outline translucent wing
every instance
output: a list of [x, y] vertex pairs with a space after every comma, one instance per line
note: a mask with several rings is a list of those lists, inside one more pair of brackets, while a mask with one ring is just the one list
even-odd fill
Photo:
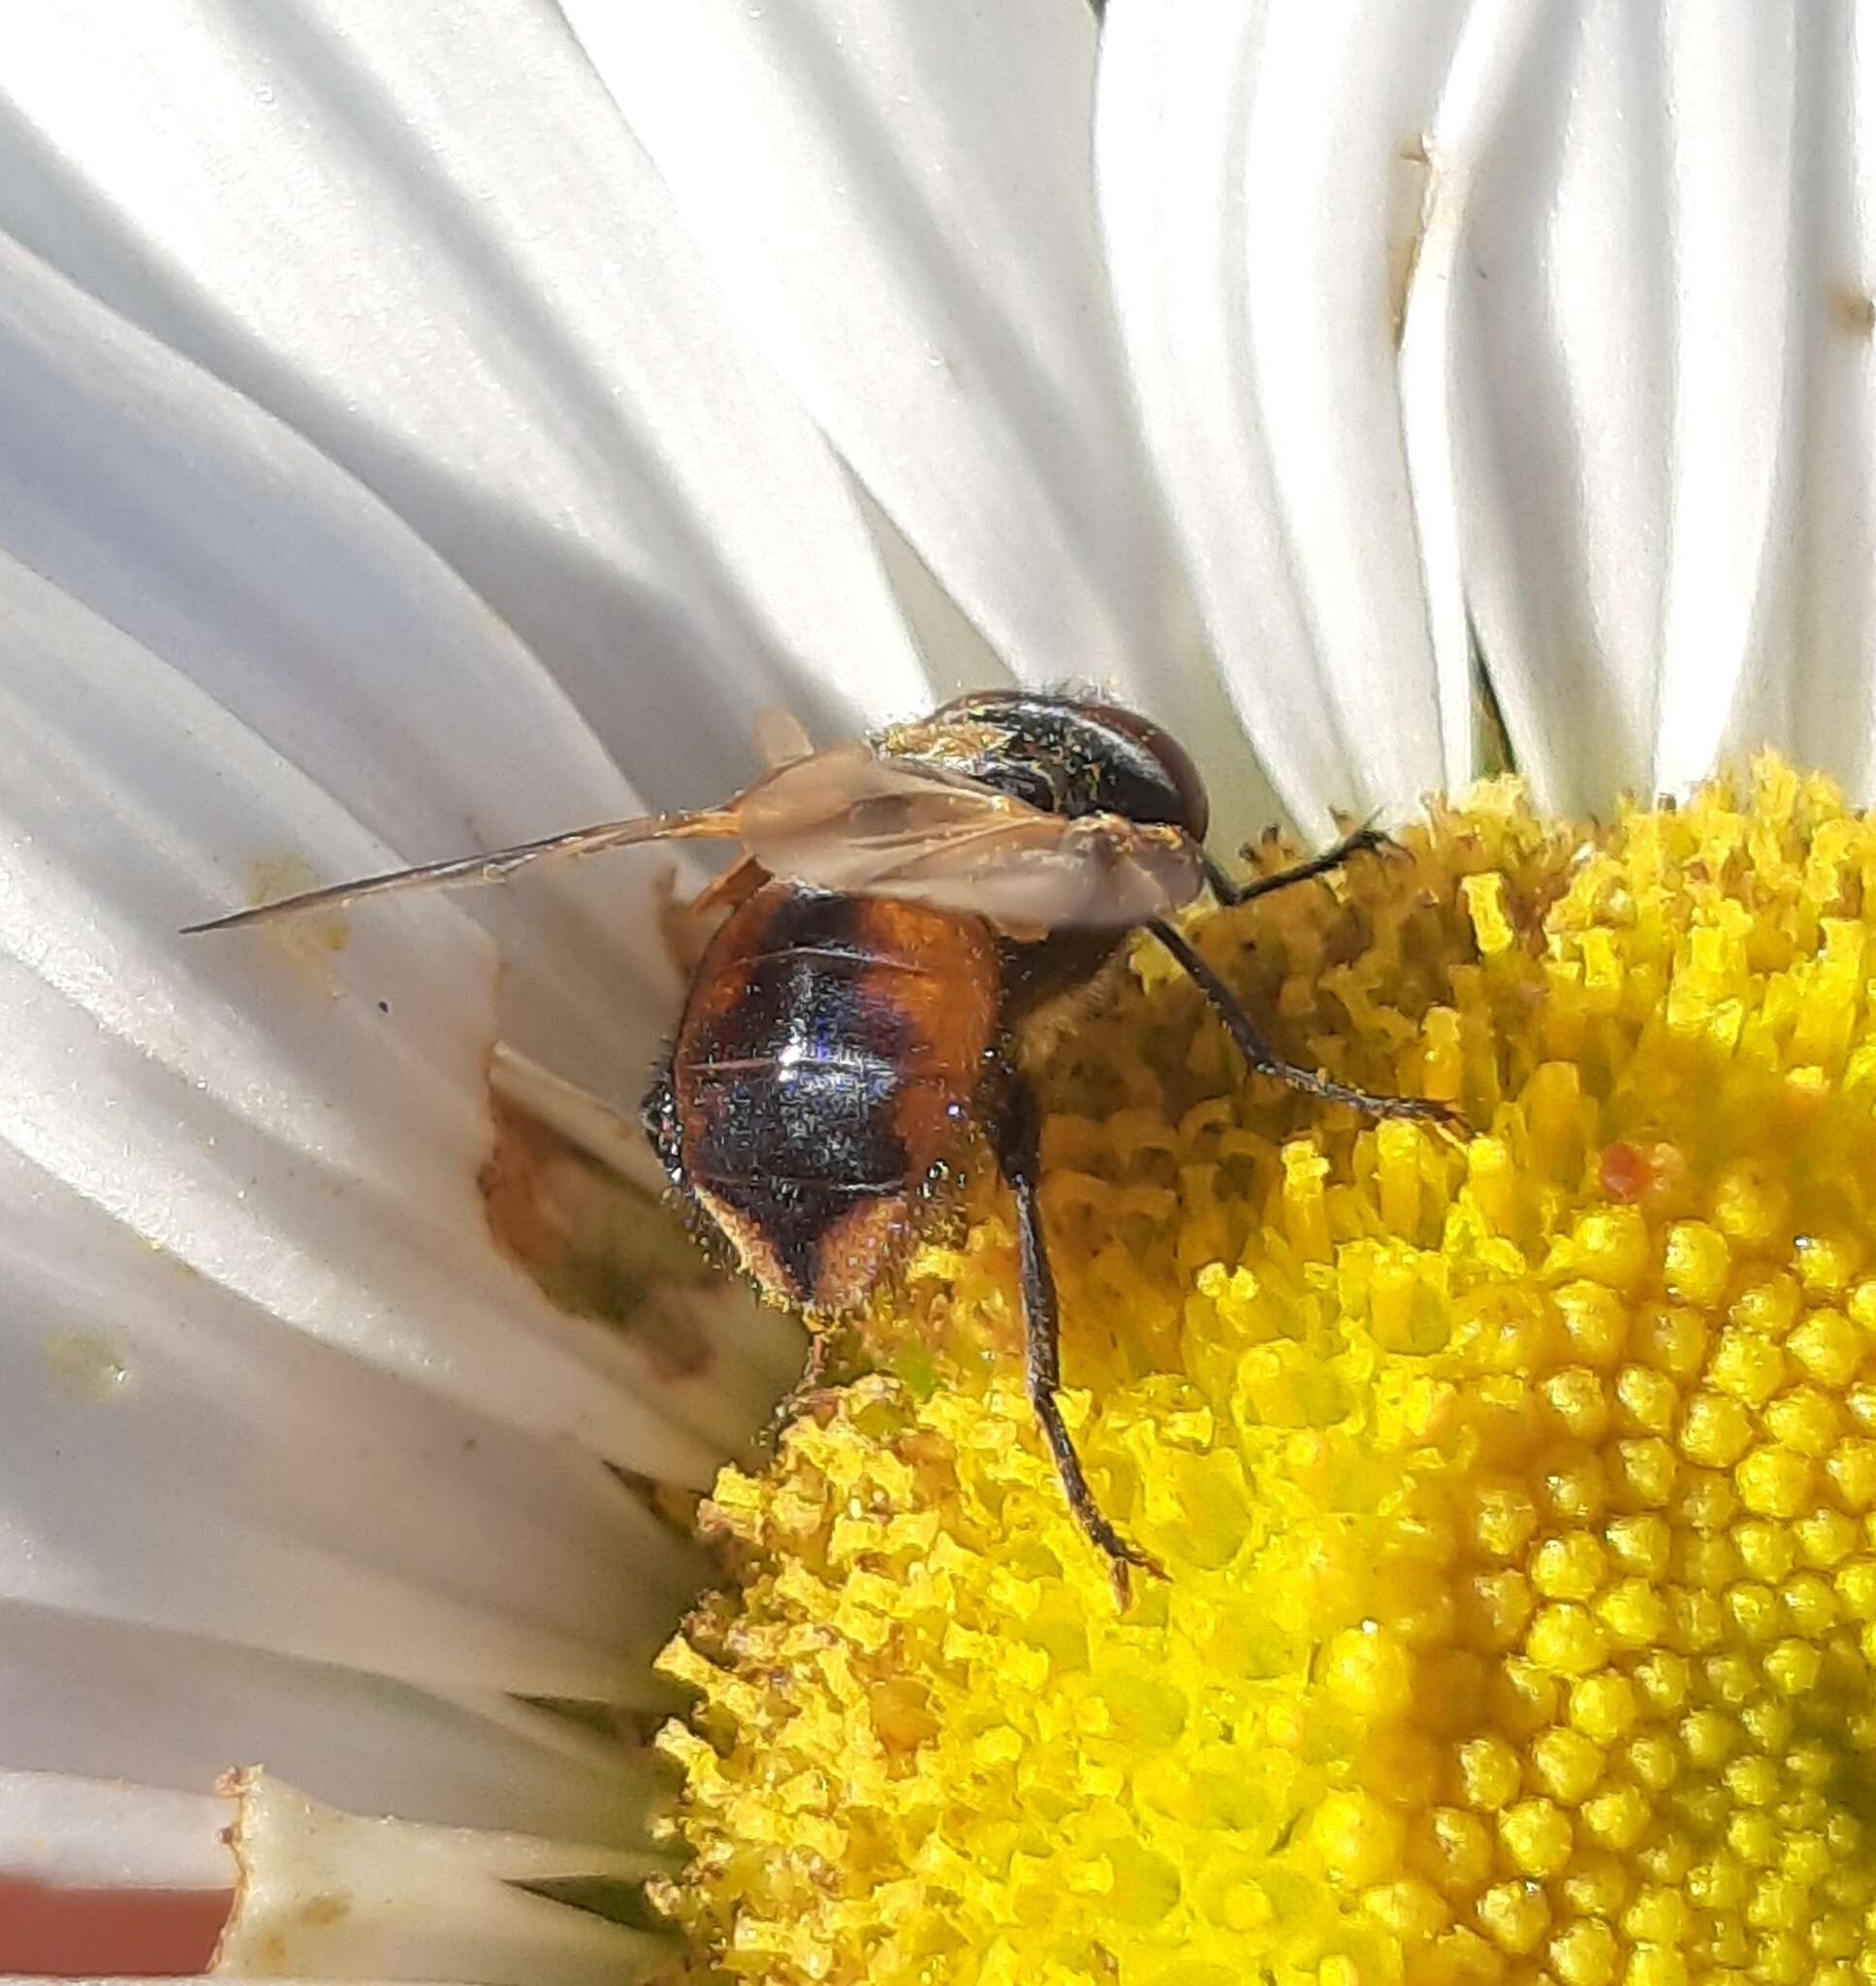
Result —
[[229, 930], [391, 894], [495, 882], [534, 861], [675, 839], [738, 839], [752, 861], [771, 874], [833, 891], [896, 897], [984, 917], [1016, 934], [1034, 935], [1065, 923], [1124, 927], [1161, 913], [1195, 897], [1202, 879], [1198, 849], [1175, 830], [1136, 824], [1115, 815], [1058, 817], [956, 773], [912, 761], [883, 757], [857, 741], [782, 764], [718, 809], [600, 823], [512, 847], [334, 884], [188, 927], [191, 932]]
[[957, 773], [914, 761], [878, 756], [865, 746], [843, 746], [781, 770], [741, 798], [741, 835], [750, 855], [773, 874], [843, 893], [887, 896], [984, 917], [1013, 934], [1033, 936], [1064, 924], [1124, 928], [1162, 914], [1195, 898], [1203, 882], [1197, 847], [1175, 829], [1142, 825], [1114, 815], [1057, 817]]
[[738, 833], [734, 809], [718, 809], [690, 814], [654, 816], [596, 824], [508, 848], [380, 874], [308, 891], [182, 928], [186, 935], [238, 928], [312, 912], [335, 910], [366, 898], [422, 890], [462, 888], [499, 881], [527, 864], [547, 857], [587, 855], [617, 848], [671, 839], [695, 838], [735, 839]]
[[792, 872], [799, 880], [846, 893], [884, 896], [982, 917], [1013, 937], [1035, 938], [1062, 926], [1128, 929], [1173, 912], [1196, 898], [1202, 881], [1195, 850], [1173, 830], [1143, 826], [1107, 814], [1066, 820], [1038, 811], [1031, 817], [986, 822], [897, 848], [856, 848], [802, 856]]

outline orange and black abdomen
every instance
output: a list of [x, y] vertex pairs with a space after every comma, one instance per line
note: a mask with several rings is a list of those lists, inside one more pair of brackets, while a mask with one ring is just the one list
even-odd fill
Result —
[[716, 933], [699, 966], [673, 1048], [665, 1152], [682, 1186], [695, 1197], [770, 1296], [811, 1311], [840, 1312], [857, 1306], [886, 1269], [911, 1231], [919, 1190], [956, 1137], [976, 1091], [998, 1021], [1000, 976], [996, 942], [980, 921], [900, 902], [828, 894], [772, 881], [744, 903]]

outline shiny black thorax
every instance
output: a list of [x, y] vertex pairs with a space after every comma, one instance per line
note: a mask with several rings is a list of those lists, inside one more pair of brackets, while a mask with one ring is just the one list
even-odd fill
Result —
[[1191, 755], [1163, 729], [1124, 707], [1061, 691], [973, 691], [944, 706], [926, 721], [890, 729], [880, 742], [885, 753], [938, 763], [1050, 813], [1073, 817], [1109, 812], [1140, 823], [1176, 825], [1202, 843], [1209, 823], [1209, 801]]
[[[1124, 707], [1067, 691], [973, 691], [944, 706], [928, 721], [886, 734], [885, 749], [942, 764], [1050, 813], [1070, 817], [1108, 812], [1139, 822], [1177, 825], [1202, 844], [1209, 822], [1209, 798], [1191, 755], [1163, 729]], [[1003, 1019], [1008, 1029], [1100, 973], [1128, 940], [1128, 932], [1097, 929], [1060, 929], [1035, 942], [1003, 942]]]

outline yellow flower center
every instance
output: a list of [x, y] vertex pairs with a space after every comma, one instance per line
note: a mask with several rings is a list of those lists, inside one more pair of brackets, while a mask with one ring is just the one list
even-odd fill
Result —
[[659, 1900], [719, 1966], [760, 1981], [1148, 1986], [1533, 1980], [1585, 1986], [1876, 1979], [1876, 832], [1821, 781], [1764, 762], [1743, 798], [1723, 787], [1596, 832], [1541, 825], [1510, 782], [1484, 788], [1410, 839], [1411, 855], [1207, 921], [1197, 942], [1296, 1054], [1352, 1081], [1449, 1098], [1479, 1131], [1461, 1144], [1398, 1122], [1370, 1127], [1244, 1079], [1220, 1028], [1149, 944], [1110, 1007], [1062, 1046], [1050, 1075], [1046, 1209], [1064, 1295], [1068, 1410], [1104, 1509], [1167, 1568], [1118, 1613], [1103, 1565], [1071, 1525], [1023, 1396], [1011, 1233], [990, 1184], [957, 1245], [927, 1247], [871, 1341], [881, 1370], [823, 1400], [789, 1431], [768, 1475], [725, 1474], [709, 1517], [741, 1549], [742, 1589], [703, 1610], [664, 1661], [703, 1701], [663, 1742], [685, 1774], [677, 1828], [695, 1859]]

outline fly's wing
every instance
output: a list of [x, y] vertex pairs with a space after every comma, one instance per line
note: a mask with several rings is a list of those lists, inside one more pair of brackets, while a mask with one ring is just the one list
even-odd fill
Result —
[[1033, 817], [991, 821], [894, 850], [862, 850], [824, 865], [825, 887], [927, 904], [934, 908], [980, 916], [1011, 937], [1033, 940], [1061, 927], [1129, 929], [1174, 912], [1196, 898], [1202, 881], [1195, 849], [1172, 829], [1143, 826], [1110, 814], [1065, 819], [1037, 811]]
[[654, 816], [596, 824], [499, 849], [380, 874], [305, 892], [185, 927], [183, 936], [239, 928], [313, 912], [337, 910], [366, 898], [434, 889], [457, 889], [499, 881], [530, 863], [547, 857], [587, 855], [617, 848], [673, 839], [697, 838], [735, 839], [738, 833], [734, 807], [688, 814]]
[[1162, 914], [1195, 898], [1203, 881], [1199, 851], [1175, 829], [1142, 825], [1109, 814], [1073, 818], [1052, 815], [964, 776], [918, 762], [878, 756], [864, 745], [843, 746], [781, 769], [744, 794], [739, 806], [742, 838], [750, 855], [771, 873], [833, 891], [890, 897], [983, 917], [1014, 935], [1034, 936], [1062, 925], [1125, 928]]
[[391, 894], [495, 883], [534, 861], [677, 839], [738, 840], [747, 858], [772, 875], [833, 891], [895, 897], [983, 917], [1015, 935], [1034, 936], [1065, 923], [1126, 928], [1192, 900], [1202, 881], [1198, 849], [1174, 829], [1140, 825], [1107, 814], [1070, 819], [1049, 814], [961, 775], [909, 760], [883, 757], [857, 742], [789, 761], [718, 808], [595, 824], [516, 846], [330, 885], [188, 927], [190, 933], [235, 929]]
[[[183, 936], [236, 929], [310, 913], [338, 910], [366, 899], [399, 893], [458, 889], [497, 882], [539, 859], [590, 855], [619, 848], [678, 839], [743, 840], [750, 857], [772, 872], [783, 874], [750, 843], [747, 823], [752, 810], [763, 824], [766, 845], [817, 850], [837, 841], [846, 813], [874, 799], [876, 790], [867, 783], [866, 768], [882, 765], [867, 746], [857, 743], [786, 760], [721, 807], [695, 812], [644, 817], [594, 824], [510, 847], [375, 875], [311, 890], [184, 927]], [[806, 738], [773, 726], [765, 743], [777, 752], [789, 751]]]

